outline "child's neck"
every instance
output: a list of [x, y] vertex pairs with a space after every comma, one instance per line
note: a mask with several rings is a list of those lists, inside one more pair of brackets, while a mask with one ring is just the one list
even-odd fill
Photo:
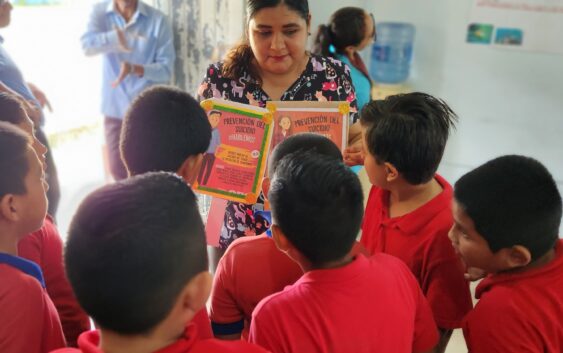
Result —
[[304, 272], [308, 272], [314, 270], [319, 270], [334, 269], [346, 266], [353, 261], [353, 257], [351, 254], [347, 254], [346, 256], [338, 260], [325, 263], [321, 265], [314, 265], [307, 261], [299, 262]]
[[164, 348], [174, 343], [179, 338], [174, 338], [169, 336], [167, 337], [153, 333], [145, 335], [140, 334], [138, 335], [130, 335], [130, 336], [118, 334], [114, 332], [102, 329], [101, 330], [100, 347], [103, 352], [108, 353], [151, 353]]
[[0, 227], [0, 252], [3, 253], [15, 256], [18, 254], [17, 246], [20, 239], [12, 229], [8, 229], [4, 227]]
[[418, 185], [412, 185], [405, 182], [389, 189], [389, 216], [390, 218], [403, 216], [417, 209], [428, 202], [441, 193], [443, 189], [441, 185], [437, 182], [435, 178], [432, 178], [429, 182]]

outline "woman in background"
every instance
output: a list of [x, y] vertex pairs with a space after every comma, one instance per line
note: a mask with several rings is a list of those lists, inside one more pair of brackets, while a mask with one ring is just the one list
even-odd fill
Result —
[[359, 112], [365, 104], [371, 100], [370, 92], [371, 94], [372, 83], [367, 69], [358, 52], [375, 41], [376, 37], [375, 23], [372, 15], [365, 12], [363, 9], [355, 7], [345, 7], [338, 10], [332, 15], [328, 24], [323, 24], [319, 26], [317, 35], [315, 41], [313, 52], [320, 55], [333, 57], [348, 65], [351, 71], [352, 81], [355, 89]]

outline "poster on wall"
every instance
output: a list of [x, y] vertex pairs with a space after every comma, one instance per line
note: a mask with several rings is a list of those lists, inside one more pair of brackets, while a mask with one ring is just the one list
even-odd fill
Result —
[[212, 128], [212, 133], [210, 145], [204, 155], [199, 175], [193, 187], [196, 192], [228, 200], [249, 203], [255, 203], [260, 192], [272, 135], [272, 113], [266, 109], [219, 99], [209, 99], [201, 102], [201, 105], [205, 110]]
[[473, 0], [466, 41], [472, 44], [480, 44], [500, 48], [514, 49], [558, 53], [563, 54], [563, 42], [561, 38], [563, 34], [563, 0]]
[[333, 141], [343, 152], [346, 147], [348, 138], [348, 126], [350, 106], [348, 102], [341, 102], [337, 101], [333, 102], [297, 101], [273, 101], [267, 103], [267, 109], [273, 113], [273, 137], [271, 145], [271, 149], [290, 136], [299, 133], [311, 133], [323, 135]]

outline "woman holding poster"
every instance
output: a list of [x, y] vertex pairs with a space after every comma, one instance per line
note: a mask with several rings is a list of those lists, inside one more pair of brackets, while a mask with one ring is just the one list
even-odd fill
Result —
[[[357, 106], [349, 69], [341, 62], [335, 59], [311, 54], [306, 49], [310, 28], [311, 17], [307, 0], [248, 0], [246, 4], [247, 20], [245, 35], [241, 43], [231, 49], [224, 61], [210, 65], [198, 91], [199, 99], [217, 98], [264, 107], [268, 101], [350, 101], [351, 112], [357, 112]], [[226, 211], [220, 241], [220, 249], [226, 249], [231, 242], [241, 236], [256, 235], [264, 232], [264, 221], [255, 213], [263, 210], [263, 203], [259, 200], [257, 204], [251, 205], [229, 202]]]

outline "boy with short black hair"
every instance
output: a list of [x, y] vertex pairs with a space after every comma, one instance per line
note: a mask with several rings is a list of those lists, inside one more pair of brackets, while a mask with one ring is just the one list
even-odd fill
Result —
[[46, 185], [43, 165], [32, 148], [30, 137], [10, 124], [0, 121], [0, 196], [0, 277], [3, 281], [0, 290], [0, 352], [44, 353], [66, 345], [58, 315], [54, 306], [46, 292], [42, 273], [37, 264], [18, 256], [17, 246], [20, 239], [41, 227], [47, 211]]
[[472, 306], [469, 286], [464, 276], [465, 268], [452, 249], [447, 234], [453, 223], [451, 212], [452, 189], [449, 183], [436, 173], [444, 151], [450, 130], [458, 118], [444, 101], [423, 93], [411, 93], [387, 97], [381, 101], [373, 101], [365, 105], [360, 115], [365, 156], [364, 165], [372, 186], [366, 207], [361, 242], [371, 253], [383, 252], [397, 257], [404, 261], [417, 279], [424, 294], [428, 300], [441, 333], [441, 340], [435, 351], [443, 353], [454, 328], [461, 327], [462, 319]]
[[272, 230], [277, 247], [299, 264], [305, 273], [296, 283], [262, 300], [254, 310], [250, 331], [249, 341], [259, 344], [275, 353], [290, 352], [326, 353], [331, 352], [426, 352], [434, 346], [438, 337], [431, 311], [414, 277], [402, 262], [386, 254], [377, 254], [368, 259], [361, 254], [355, 256], [350, 253], [359, 230], [363, 215], [363, 193], [357, 176], [342, 163], [332, 158], [310, 153], [300, 153], [284, 157], [275, 170], [268, 195], [271, 204], [273, 221]]
[[[195, 181], [201, 167], [203, 156], [209, 144], [211, 136], [211, 127], [205, 112], [196, 100], [187, 93], [171, 86], [157, 85], [144, 90], [132, 103], [123, 122], [120, 144], [122, 159], [130, 176], [138, 175], [151, 171], [161, 171], [177, 173], [190, 185]], [[204, 307], [194, 318], [194, 322], [198, 325], [201, 338], [213, 338], [209, 317]]]
[[80, 206], [71, 223], [65, 254], [66, 265], [70, 281], [81, 304], [99, 326], [101, 331], [93, 331], [82, 334], [79, 339], [79, 350], [65, 348], [59, 352], [107, 352], [124, 351], [201, 353], [206, 352], [266, 352], [261, 348], [242, 342], [229, 343], [200, 338], [196, 324], [186, 324], [204, 307], [210, 291], [211, 277], [207, 270], [207, 258], [204, 228], [198, 209], [196, 197], [188, 185], [179, 177], [170, 173], [156, 172], [141, 175], [106, 186], [90, 194]]
[[211, 137], [211, 127], [205, 112], [196, 100], [187, 93], [170, 86], [159, 85], [146, 89], [134, 100], [129, 109], [124, 120], [120, 141], [120, 146], [122, 158], [130, 175], [136, 175], [151, 171], [162, 171], [175, 172], [184, 178], [190, 185], [194, 182], [199, 172], [203, 156], [209, 145]]
[[[47, 293], [57, 309], [63, 329], [67, 343], [71, 346], [75, 346], [79, 334], [90, 329], [90, 320], [77, 303], [64, 271], [62, 251], [63, 247], [62, 241], [52, 218], [47, 215], [41, 228], [20, 240], [18, 244], [18, 255], [39, 265], [43, 274]], [[33, 122], [26, 113], [25, 108], [19, 99], [11, 94], [0, 92], [0, 121], [8, 122], [16, 126], [29, 135], [33, 140], [33, 147], [41, 162], [45, 165], [45, 156], [47, 149], [35, 136]]]
[[[264, 234], [257, 236], [239, 238], [232, 243], [220, 260], [215, 274], [211, 296], [210, 317], [214, 334], [217, 338], [228, 339], [247, 338], [252, 313], [256, 305], [264, 298], [271, 294], [281, 291], [286, 286], [294, 283], [303, 273], [302, 269], [285, 254], [279, 251], [271, 237]], [[277, 145], [270, 155], [268, 161], [268, 176], [264, 178], [262, 188], [265, 196], [268, 192], [270, 179], [280, 160], [289, 154], [302, 153], [307, 151], [342, 161], [342, 155], [337, 146], [329, 139], [320, 135], [304, 133], [292, 136]]]
[[510, 155], [494, 159], [462, 176], [455, 184], [453, 215], [455, 221], [450, 233], [452, 244], [467, 266], [481, 269], [490, 275], [480, 282], [476, 290], [476, 298], [480, 299], [473, 311], [465, 317], [463, 328], [465, 339], [470, 352], [541, 352], [558, 353], [563, 351], [563, 241], [558, 236], [562, 213], [562, 200], [553, 177], [543, 165], [534, 159], [522, 156]]

